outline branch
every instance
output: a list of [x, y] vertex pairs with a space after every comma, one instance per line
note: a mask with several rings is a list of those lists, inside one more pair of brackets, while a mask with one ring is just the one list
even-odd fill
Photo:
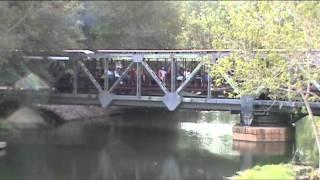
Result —
[[273, 102], [268, 108], [264, 110], [264, 113], [270, 110], [274, 105], [276, 101], [277, 100], [273, 100]]
[[301, 91], [300, 94], [302, 97], [307, 109], [309, 117], [312, 119], [313, 119], [313, 114], [309, 104], [308, 99], [307, 101], [308, 96], [305, 96]]
[[310, 91], [308, 92], [309, 91], [295, 90], [291, 90], [283, 88], [279, 88], [279, 90], [281, 90], [289, 92], [294, 92], [298, 94], [303, 93], [312, 95], [317, 97], [320, 98], [320, 96], [315, 93], [314, 93]]
[[34, 1], [31, 1], [31, 4], [28, 10], [21, 19], [20, 19], [13, 25], [7, 29], [7, 33], [8, 33], [21, 24], [27, 17], [33, 8], [34, 4]]

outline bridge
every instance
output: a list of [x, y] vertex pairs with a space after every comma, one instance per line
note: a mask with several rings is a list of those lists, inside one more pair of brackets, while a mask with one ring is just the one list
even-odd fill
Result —
[[[217, 87], [208, 74], [211, 64], [216, 63], [219, 59], [230, 55], [231, 51], [199, 50], [98, 50], [94, 51], [84, 50], [65, 50], [62, 55], [40, 55], [28, 54], [23, 56], [26, 66], [33, 72], [49, 83], [49, 89], [43, 90], [29, 90], [25, 88], [18, 88], [13, 87], [0, 90], [4, 93], [8, 92], [30, 97], [34, 103], [82, 105], [95, 105], [107, 108], [111, 106], [152, 107], [167, 108], [170, 112], [179, 109], [210, 110], [217, 111], [228, 111], [241, 114], [242, 123], [246, 125], [256, 124], [261, 125], [266, 124], [289, 125], [299, 119], [305, 114], [297, 114], [292, 112], [299, 110], [304, 106], [303, 102], [257, 99], [248, 96], [237, 99], [227, 98], [226, 93], [236, 88], [228, 74], [224, 75], [226, 80], [223, 86]], [[320, 114], [320, 103], [309, 103], [315, 114]], [[39, 70], [47, 72], [51, 78], [45, 77]], [[318, 53], [314, 54], [318, 59]]]

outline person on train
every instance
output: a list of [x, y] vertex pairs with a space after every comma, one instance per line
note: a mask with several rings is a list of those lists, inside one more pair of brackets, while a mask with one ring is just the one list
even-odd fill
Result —
[[116, 68], [114, 71], [114, 76], [116, 81], [118, 78], [119, 78], [121, 73], [120, 72], [120, 68]]
[[187, 69], [184, 71], [184, 76], [186, 80], [188, 77], [189, 77], [191, 73], [189, 69]]
[[184, 77], [184, 76], [179, 73], [177, 74], [177, 78], [176, 78], [178, 82], [179, 83], [183, 81]]
[[202, 81], [202, 76], [200, 72], [198, 72], [194, 77], [192, 81], [192, 84], [197, 87], [201, 87]]
[[142, 83], [144, 84], [148, 84], [147, 72], [143, 69], [141, 75]]
[[135, 68], [131, 68], [129, 72], [129, 85], [135, 85], [136, 83], [136, 75], [137, 77], [136, 73], [136, 69]]
[[113, 71], [109, 69], [108, 70], [106, 69], [101, 77], [101, 84], [103, 81], [104, 77], [107, 77], [108, 79], [109, 84], [113, 84], [115, 78], [114, 75]]
[[115, 75], [109, 68], [106, 73], [105, 71], [105, 75], [107, 72], [108, 76], [108, 80], [110, 84], [114, 84], [113, 83], [115, 80]]
[[208, 85], [208, 81], [210, 77], [209, 78], [208, 72], [205, 72], [202, 76], [201, 87], [206, 87]]
[[[168, 69], [166, 75], [166, 82], [171, 82], [171, 67], [168, 67]], [[170, 86], [170, 83], [169, 84]]]
[[182, 68], [180, 68], [177, 73], [176, 75], [176, 79], [178, 84], [181, 84], [182, 82], [185, 78], [183, 75], [184, 75], [184, 69]]
[[164, 83], [165, 83], [166, 76], [167, 72], [166, 72], [164, 67], [161, 67], [161, 69], [159, 69], [158, 74], [159, 79]]

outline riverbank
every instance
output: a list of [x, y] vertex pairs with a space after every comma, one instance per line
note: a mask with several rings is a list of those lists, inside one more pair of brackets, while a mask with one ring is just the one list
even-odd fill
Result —
[[110, 115], [112, 111], [114, 113], [119, 112], [119, 109], [115, 108], [109, 109], [102, 108], [97, 106], [91, 106], [71, 105], [35, 105], [32, 107], [39, 109], [43, 111], [47, 111], [51, 112], [55, 114], [65, 121], [69, 121], [82, 119], [95, 118]]
[[275, 165], [271, 164], [273, 165], [256, 166], [250, 169], [249, 169], [242, 171], [237, 172], [234, 176], [224, 178], [227, 180], [237, 180], [258, 179], [272, 179], [276, 180], [280, 179], [287, 180], [319, 180], [318, 171], [317, 169], [311, 166], [298, 165], [286, 164], [279, 164]]
[[26, 106], [20, 107], [14, 110], [9, 115], [0, 118], [0, 129], [5, 130], [15, 129], [34, 128], [45, 126], [55, 125], [71, 121], [76, 121], [76, 120], [96, 118], [102, 117], [106, 117], [121, 113], [122, 108], [111, 108], [107, 109], [95, 106], [90, 106], [68, 105], [34, 105], [32, 106]]

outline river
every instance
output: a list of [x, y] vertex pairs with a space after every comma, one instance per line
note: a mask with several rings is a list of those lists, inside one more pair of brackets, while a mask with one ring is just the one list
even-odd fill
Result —
[[232, 126], [239, 121], [239, 116], [228, 112], [208, 112], [184, 111], [170, 112], [166, 110], [146, 109], [132, 109], [106, 118], [89, 119], [70, 122], [57, 126], [38, 129], [29, 129], [12, 132], [1, 137], [8, 142], [8, 147], [0, 152], [0, 179], [115, 179], [119, 180], [126, 179], [206, 179], [221, 179], [225, 176], [232, 176], [238, 171], [252, 167], [259, 164], [282, 163], [291, 162], [293, 151], [293, 143], [258, 143], [232, 142]]

